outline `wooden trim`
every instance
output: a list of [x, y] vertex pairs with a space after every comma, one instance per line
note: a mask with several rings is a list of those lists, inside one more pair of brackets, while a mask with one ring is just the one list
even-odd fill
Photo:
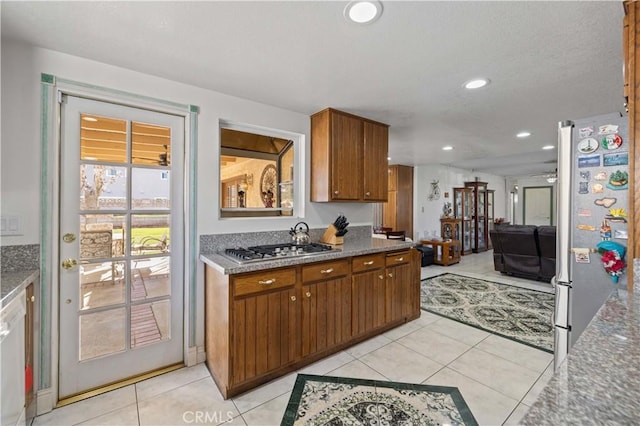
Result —
[[640, 226], [635, 225], [635, 215], [640, 212], [640, 180], [635, 179], [635, 176], [640, 176], [640, 163], [635, 158], [635, 152], [640, 139], [640, 126], [635, 126], [640, 120], [640, 112], [637, 106], [639, 101], [640, 93], [638, 89], [640, 82], [636, 66], [640, 51], [639, 38], [640, 29], [639, 14], [640, 4], [634, 1], [625, 1], [624, 6], [626, 14], [625, 19], [625, 27], [623, 27], [623, 39], [626, 43], [623, 47], [626, 59], [625, 80], [628, 84], [629, 138], [628, 142], [629, 158], [629, 172], [630, 188], [629, 193], [628, 232], [629, 238], [628, 243], [627, 266], [627, 287], [629, 291], [633, 291], [634, 261], [640, 254]]

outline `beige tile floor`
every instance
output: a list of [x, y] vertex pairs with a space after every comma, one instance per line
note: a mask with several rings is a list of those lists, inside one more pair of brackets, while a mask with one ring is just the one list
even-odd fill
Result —
[[[423, 311], [420, 318], [299, 370], [300, 373], [409, 382], [458, 387], [480, 425], [516, 425], [552, 375], [552, 355], [547, 353]], [[34, 425], [73, 425], [77, 424], [122, 425], [175, 425], [188, 424], [279, 425], [287, 405], [296, 376], [294, 372], [225, 402], [203, 363], [193, 367], [185, 368], [114, 391], [57, 409], [34, 419]], [[551, 292], [551, 285], [503, 276], [493, 270], [492, 255], [492, 251], [463, 257], [460, 264], [444, 267], [431, 265], [422, 269], [422, 278], [449, 272]]]

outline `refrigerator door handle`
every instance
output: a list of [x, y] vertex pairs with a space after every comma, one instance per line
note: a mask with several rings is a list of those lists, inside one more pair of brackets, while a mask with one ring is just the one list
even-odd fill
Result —
[[554, 286], [555, 290], [554, 325], [560, 327], [570, 330], [571, 326], [570, 321], [570, 316], [571, 314], [570, 309], [571, 287], [570, 283], [560, 283], [556, 282]]
[[572, 282], [570, 273], [571, 257], [570, 244], [572, 236], [571, 211], [571, 179], [573, 171], [572, 150], [572, 135], [573, 123], [569, 121], [559, 123], [558, 136], [558, 178], [556, 183], [557, 195], [557, 228], [556, 251], [557, 255], [556, 264], [556, 278], [559, 283], [568, 283]]

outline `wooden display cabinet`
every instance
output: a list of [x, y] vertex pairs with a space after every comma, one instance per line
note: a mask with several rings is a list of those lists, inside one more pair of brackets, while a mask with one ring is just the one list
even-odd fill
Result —
[[441, 238], [446, 240], [447, 239], [460, 240], [461, 230], [461, 224], [462, 220], [454, 217], [446, 218], [440, 218], [441, 226]]
[[465, 182], [465, 187], [471, 189], [471, 221], [470, 225], [473, 232], [472, 243], [472, 251], [475, 253], [486, 251], [489, 247], [488, 243], [489, 239], [488, 206], [489, 206], [488, 197], [487, 182], [474, 181], [472, 182]]
[[472, 253], [473, 243], [475, 240], [475, 227], [472, 226], [473, 192], [472, 188], [462, 187], [457, 188], [453, 188], [454, 197], [453, 200], [454, 217], [460, 220], [460, 232], [461, 254], [464, 255]]

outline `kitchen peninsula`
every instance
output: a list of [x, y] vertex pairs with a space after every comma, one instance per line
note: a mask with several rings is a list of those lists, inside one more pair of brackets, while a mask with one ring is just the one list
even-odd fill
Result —
[[[201, 259], [205, 265], [205, 326], [207, 363], [210, 373], [226, 399], [420, 316], [420, 255], [413, 247], [414, 243], [395, 240], [372, 239], [370, 226], [360, 230], [353, 229], [345, 243], [331, 250], [313, 255], [239, 264], [219, 254], [225, 236], [214, 236], [219, 243], [209, 244], [201, 237]], [[268, 243], [284, 238], [277, 233], [247, 234], [242, 244], [253, 244], [252, 238]], [[311, 231], [312, 241], [317, 241], [320, 230]], [[238, 234], [228, 236], [237, 240], [235, 244], [223, 243], [232, 247], [238, 245]]]

